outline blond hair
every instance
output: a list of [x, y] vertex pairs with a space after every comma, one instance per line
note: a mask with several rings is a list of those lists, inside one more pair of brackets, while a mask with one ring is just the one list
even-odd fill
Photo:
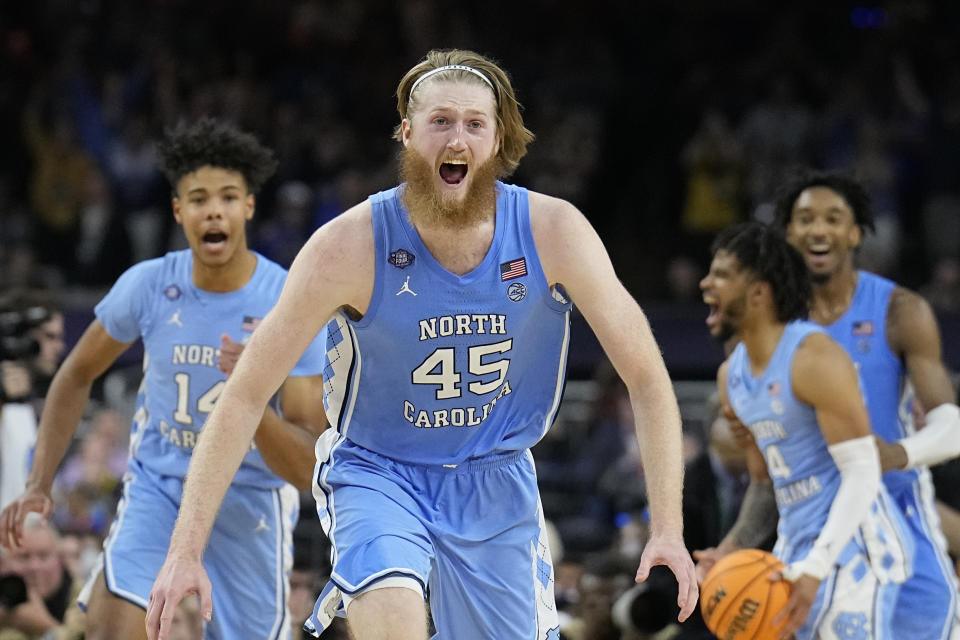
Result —
[[[496, 103], [497, 130], [501, 135], [501, 143], [498, 155], [503, 164], [506, 176], [514, 172], [535, 136], [524, 126], [521, 111], [522, 107], [515, 97], [514, 91], [507, 73], [491, 60], [472, 51], [455, 49], [451, 50], [431, 50], [424, 59], [408, 71], [401, 80], [396, 91], [398, 112], [402, 120], [417, 110], [416, 95], [413, 91], [418, 80], [425, 74], [441, 67], [468, 67], [469, 69], [456, 68], [446, 69], [434, 74], [444, 79], [468, 82], [492, 87]], [[394, 129], [394, 140], [402, 140], [400, 125]]]

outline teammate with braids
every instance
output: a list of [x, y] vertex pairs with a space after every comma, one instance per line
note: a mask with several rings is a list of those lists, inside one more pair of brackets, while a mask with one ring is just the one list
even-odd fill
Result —
[[249, 433], [207, 435], [204, 426], [247, 339], [278, 298], [286, 276], [285, 269], [248, 249], [245, 225], [254, 216], [255, 194], [276, 168], [274, 156], [251, 135], [209, 118], [170, 132], [159, 148], [162, 166], [173, 188], [173, 217], [183, 228], [190, 247], [128, 268], [95, 309], [96, 316], [53, 379], [42, 416], [33, 467], [24, 493], [0, 515], [0, 543], [13, 548], [22, 542], [25, 516], [32, 510], [48, 517], [52, 509], [51, 484], [88, 402], [92, 384], [139, 338], [144, 344], [143, 376], [132, 427], [130, 459], [116, 516], [104, 545], [102, 564], [80, 597], [88, 612], [87, 640], [144, 638], [144, 618], [152, 583], [162, 563], [177, 514], [188, 464], [198, 439], [229, 438], [242, 450], [217, 516], [203, 563], [216, 585], [217, 615], [205, 624], [205, 638], [289, 638], [286, 602], [293, 530], [299, 506], [298, 488], [310, 487], [313, 443], [326, 425], [319, 398], [322, 393], [322, 346], [311, 345], [281, 387], [276, 406], [259, 413]]
[[775, 553], [787, 566], [782, 576], [793, 583], [792, 594], [780, 617], [788, 622], [778, 637], [804, 639], [892, 638], [891, 625], [898, 588], [909, 572], [911, 537], [880, 480], [880, 461], [852, 359], [818, 325], [806, 320], [811, 289], [802, 257], [774, 230], [756, 222], [730, 227], [717, 237], [709, 273], [701, 282], [704, 300], [711, 308], [706, 324], [717, 338], [740, 340], [717, 374], [721, 400], [752, 433], [747, 451], [752, 481], [768, 474], [780, 513]]
[[671, 382], [643, 312], [617, 278], [602, 243], [583, 215], [567, 202], [502, 182], [516, 167], [533, 135], [525, 128], [508, 75], [491, 60], [466, 50], [432, 51], [403, 77], [397, 89], [403, 184], [370, 197], [317, 230], [295, 260], [280, 301], [254, 335], [207, 423], [207, 434], [195, 453], [167, 559], [154, 587], [147, 622], [150, 638], [166, 638], [176, 604], [188, 593], [200, 593], [202, 610], [210, 612], [209, 587], [199, 560], [223, 492], [244, 451], [233, 436], [251, 434], [264, 403], [309, 342], [326, 326], [329, 366], [324, 381], [331, 430], [318, 440], [315, 491], [320, 517], [332, 543], [333, 572], [307, 627], [317, 635], [342, 607], [354, 639], [427, 639], [426, 596], [439, 638], [557, 639], [559, 623], [553, 596], [553, 574], [530, 449], [548, 430], [559, 404], [565, 371], [571, 302], [578, 305], [630, 392], [647, 481], [653, 532], [641, 558], [636, 579], [645, 580], [652, 565], [668, 565], [678, 579], [681, 620], [693, 611], [697, 597], [693, 565], [682, 539], [680, 417]]

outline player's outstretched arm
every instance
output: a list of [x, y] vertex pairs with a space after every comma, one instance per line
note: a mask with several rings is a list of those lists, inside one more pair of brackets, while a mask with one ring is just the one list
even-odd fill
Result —
[[149, 640], [167, 638], [176, 606], [185, 595], [196, 594], [200, 597], [201, 613], [208, 621], [212, 614], [209, 582], [201, 563], [201, 557], [222, 499], [246, 452], [269, 399], [274, 394], [311, 341], [338, 308], [347, 305], [364, 312], [369, 303], [373, 280], [373, 240], [369, 206], [365, 203], [354, 208], [317, 230], [295, 259], [277, 304], [263, 320], [246, 346], [205, 425], [188, 469], [182, 502], [166, 559], [154, 583], [145, 622]]
[[644, 551], [637, 575], [638, 582], [644, 580], [653, 565], [667, 565], [676, 575], [679, 585], [680, 620], [685, 619], [695, 608], [698, 593], [693, 563], [683, 541], [682, 500], [683, 465], [679, 408], [666, 367], [647, 320], [640, 307], [618, 279], [603, 244], [590, 224], [577, 209], [565, 201], [530, 192], [531, 221], [537, 250], [549, 284], [561, 283], [588, 322], [615, 368], [629, 390], [646, 477], [651, 516], [651, 538]]
[[8, 548], [18, 547], [22, 541], [24, 519], [30, 511], [38, 512], [46, 519], [52, 510], [51, 490], [55, 474], [68, 448], [88, 402], [92, 385], [130, 345], [113, 340], [98, 320], [94, 319], [55, 374], [46, 398], [38, 430], [33, 462], [23, 494], [7, 506], [0, 515], [0, 544]]
[[888, 317], [888, 338], [892, 350], [901, 356], [918, 400], [926, 412], [924, 427], [916, 433], [893, 443], [879, 443], [885, 470], [892, 468], [910, 468], [935, 464], [960, 455], [960, 410], [949, 374], [942, 360], [941, 336], [933, 310], [921, 296], [904, 288], [896, 288], [891, 298]]

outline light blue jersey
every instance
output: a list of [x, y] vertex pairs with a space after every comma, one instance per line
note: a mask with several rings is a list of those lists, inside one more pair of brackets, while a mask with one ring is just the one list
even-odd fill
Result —
[[[225, 375], [217, 366], [221, 335], [226, 333], [236, 342], [246, 342], [259, 322], [275, 304], [286, 276], [284, 268], [258, 254], [256, 270], [248, 283], [237, 291], [214, 293], [197, 288], [192, 281], [193, 256], [191, 250], [183, 250], [137, 264], [125, 272], [95, 309], [95, 315], [111, 337], [121, 342], [130, 342], [142, 337], [144, 348], [144, 377], [139, 391], [131, 436], [130, 454], [145, 467], [163, 475], [184, 478], [198, 436], [225, 383]], [[252, 449], [245, 458], [232, 483], [264, 488], [281, 486], [284, 482], [269, 470], [258, 452]], [[320, 340], [315, 340], [290, 374], [294, 376], [319, 375], [323, 369], [323, 350]]]
[[325, 376], [325, 395], [330, 423], [352, 442], [379, 454], [413, 463], [455, 464], [492, 454], [524, 450], [536, 444], [551, 425], [562, 395], [568, 343], [570, 303], [549, 287], [539, 262], [530, 227], [527, 190], [498, 182], [496, 231], [486, 258], [471, 272], [460, 277], [446, 270], [433, 258], [408, 220], [396, 188], [371, 197], [377, 260], [374, 293], [366, 315], [357, 322], [340, 315], [327, 328], [330, 365]]
[[398, 187], [370, 198], [376, 255], [375, 285], [370, 306], [360, 321], [339, 313], [326, 327], [328, 364], [324, 374], [326, 408], [332, 429], [317, 442], [318, 464], [314, 491], [321, 522], [332, 544], [332, 576], [305, 628], [316, 636], [358, 593], [385, 586], [408, 587], [429, 598], [438, 639], [501, 638], [556, 640], [560, 633], [553, 592], [554, 578], [530, 449], [552, 424], [561, 397], [565, 373], [571, 305], [560, 290], [551, 290], [541, 267], [530, 227], [528, 191], [498, 182], [495, 235], [486, 256], [473, 271], [458, 277], [436, 262], [407, 218]]
[[[856, 365], [860, 376], [873, 431], [888, 442], [894, 442], [913, 433], [913, 393], [906, 380], [903, 362], [889, 349], [886, 331], [887, 311], [891, 294], [896, 286], [892, 281], [860, 270], [855, 292], [847, 311], [832, 324], [824, 327], [828, 334], [848, 352]], [[915, 469], [885, 472], [883, 479], [891, 495], [895, 496], [915, 483], [921, 471]]]
[[[730, 403], [738, 417], [751, 431], [764, 457], [774, 488], [780, 516], [775, 554], [786, 564], [802, 560], [810, 551], [826, 522], [841, 481], [840, 473], [833, 460], [819, 426], [814, 408], [796, 399], [792, 391], [791, 365], [796, 350], [810, 334], [824, 332], [818, 325], [803, 321], [788, 323], [765, 371], [756, 377], [752, 374], [746, 347], [740, 342], [731, 355], [727, 383]], [[833, 571], [822, 583], [806, 626], [797, 632], [797, 638], [862, 637], [845, 635], [841, 629], [862, 628], [870, 633], [863, 638], [895, 638], [890, 629], [897, 588], [909, 573], [909, 561], [912, 551], [903, 522], [882, 486], [868, 515], [836, 559]]]
[[[78, 600], [84, 607], [94, 580], [101, 570], [109, 593], [146, 609], [153, 581], [165, 557], [181, 499], [185, 474], [198, 436], [225, 383], [225, 374], [216, 366], [222, 334], [244, 343], [278, 298], [287, 273], [283, 268], [258, 254], [256, 270], [248, 283], [233, 292], [215, 293], [197, 289], [192, 280], [193, 254], [185, 249], [128, 268], [94, 311], [111, 338], [127, 343], [142, 337], [144, 348], [144, 373], [131, 432], [131, 460], [124, 478], [123, 494], [104, 546], [101, 565]], [[231, 640], [235, 638], [284, 639], [291, 637], [287, 602], [292, 556], [292, 533], [300, 512], [298, 491], [270, 471], [252, 444], [218, 511], [203, 560], [213, 586], [214, 619], [203, 626], [205, 640]], [[295, 376], [319, 375], [323, 366], [323, 343], [319, 337], [307, 350], [291, 373]]]
[[[948, 638], [957, 616], [957, 586], [934, 502], [934, 492], [929, 470], [925, 468], [888, 471], [882, 476], [889, 493], [904, 515], [916, 540], [913, 576], [901, 589], [894, 624], [903, 636], [918, 640], [936, 640]], [[889, 303], [896, 284], [889, 280], [865, 271], [859, 271], [854, 295], [848, 310], [825, 330], [846, 349], [858, 368], [873, 431], [887, 441], [893, 442], [914, 433], [913, 408], [914, 397], [902, 360], [890, 349], [886, 332]]]

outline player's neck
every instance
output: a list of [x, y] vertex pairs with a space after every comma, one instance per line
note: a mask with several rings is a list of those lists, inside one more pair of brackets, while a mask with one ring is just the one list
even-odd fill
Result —
[[810, 307], [810, 319], [822, 325], [830, 325], [845, 313], [850, 306], [857, 286], [858, 278], [858, 271], [848, 264], [845, 268], [835, 274], [827, 281], [813, 284], [813, 294]]
[[785, 324], [778, 321], [772, 317], [760, 320], [745, 327], [742, 336], [743, 341], [746, 347], [752, 375], [756, 378], [765, 371], [779, 343], [785, 328]]
[[224, 293], [238, 290], [248, 283], [256, 270], [257, 262], [257, 255], [245, 248], [236, 252], [229, 261], [221, 265], [208, 265], [194, 259], [192, 277], [193, 283], [197, 288], [207, 291], [218, 293]]
[[488, 218], [475, 225], [461, 227], [416, 225], [417, 232], [433, 257], [448, 271], [461, 276], [475, 269], [485, 258], [494, 238], [496, 222], [492, 211]]

